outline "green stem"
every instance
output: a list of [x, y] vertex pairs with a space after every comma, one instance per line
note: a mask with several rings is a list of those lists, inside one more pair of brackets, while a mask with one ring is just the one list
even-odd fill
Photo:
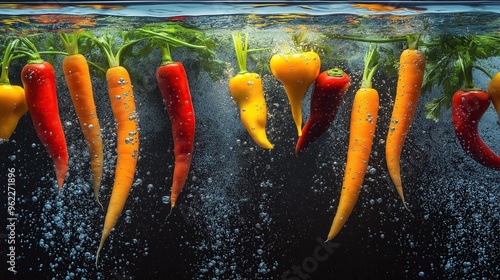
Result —
[[343, 77], [344, 73], [344, 71], [340, 68], [333, 68], [328, 70], [327, 69], [327, 74], [328, 76], [339, 77]]
[[273, 49], [268, 47], [266, 48], [250, 49], [247, 50], [247, 53], [257, 52], [271, 50]]
[[248, 33], [246, 33], [244, 46], [243, 44], [241, 35], [240, 31], [232, 35], [235, 50], [236, 58], [237, 58], [239, 71], [238, 74], [243, 74], [247, 72], [248, 72], [246, 68], [247, 57], [248, 47]]
[[73, 55], [78, 54], [78, 45], [79, 35], [77, 34], [67, 34], [61, 33], [63, 34], [59, 34], [64, 46], [66, 50], [68, 55]]
[[380, 56], [377, 50], [377, 46], [374, 43], [370, 44], [369, 50], [365, 56], [364, 61], [365, 64], [362, 81], [361, 88], [372, 88], [372, 81], [374, 74], [379, 66], [381, 62], [378, 62]]
[[28, 39], [24, 37], [22, 38], [21, 39], [22, 43], [27, 47], [20, 50], [19, 52], [24, 54], [28, 56], [29, 57], [28, 64], [34, 64], [43, 63], [44, 61], [45, 60], [41, 59], [40, 55], [35, 45]]
[[382, 38], [365, 38], [349, 36], [339, 35], [331, 35], [330, 37], [334, 39], [341, 39], [357, 41], [375, 43], [383, 43], [402, 42], [407, 41], [407, 38], [405, 37]]
[[39, 54], [53, 54], [64, 55], [68, 55], [68, 53], [60, 51], [40, 51]]
[[168, 43], [163, 46], [164, 47], [159, 48], [161, 49], [162, 57], [162, 61], [161, 66], [169, 64], [173, 62], [173, 60], [171, 56], [170, 47], [171, 46]]
[[206, 46], [197, 45], [191, 44], [168, 35], [163, 33], [155, 32], [145, 29], [140, 29], [137, 31], [147, 34], [150, 38], [154, 38], [161, 39], [175, 46], [184, 46], [197, 49], [206, 49]]
[[473, 65], [472, 60], [471, 62], [469, 51], [465, 51], [465, 58], [463, 58], [459, 53], [458, 58], [458, 63], [461, 70], [464, 76], [465, 90], [470, 90], [475, 89], [475, 87], [473, 81], [473, 77], [472, 73]]
[[473, 68], [477, 69], [484, 73], [485, 74], [491, 79], [493, 78], [493, 75], [488, 71], [484, 68], [480, 66], [474, 65]]
[[413, 50], [417, 50], [418, 48], [418, 43], [421, 36], [421, 34], [411, 34], [413, 35], [408, 35], [406, 36], [408, 44], [408, 49]]
[[100, 71], [105, 74], [106, 73], [106, 69], [105, 69], [101, 67], [95, 63], [89, 60], [88, 59], [87, 63], [92, 66], [99, 70]]
[[108, 61], [109, 67], [111, 68], [120, 66], [120, 58], [122, 53], [126, 48], [131, 46], [147, 38], [142, 38], [131, 41], [121, 46], [116, 53], [117, 54], [113, 53], [113, 47], [114, 39], [110, 34], [106, 34], [99, 38], [94, 37], [90, 37], [100, 48], [104, 53]]
[[143, 40], [146, 40], [146, 38], [141, 38], [139, 39], [133, 40], [125, 44], [120, 47], [116, 54], [116, 63], [115, 67], [120, 65], [120, 58], [122, 53], [126, 48], [130, 47], [139, 42]]
[[0, 85], [10, 85], [9, 76], [8, 78], [9, 68], [10, 63], [14, 58], [13, 53], [14, 49], [18, 46], [19, 40], [15, 39], [8, 45], [5, 51], [3, 59], [1, 65], [2, 69], [1, 70], [0, 81]]

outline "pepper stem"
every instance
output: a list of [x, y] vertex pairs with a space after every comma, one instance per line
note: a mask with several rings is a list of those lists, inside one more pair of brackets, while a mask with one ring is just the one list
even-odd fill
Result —
[[3, 59], [1, 65], [0, 85], [10, 85], [9, 76], [8, 78], [9, 70], [9, 65], [13, 58], [13, 52], [14, 50], [17, 46], [20, 40], [16, 39], [9, 44], [8, 45], [5, 51]]
[[343, 77], [344, 73], [344, 71], [340, 68], [336, 68], [338, 67], [327, 70], [327, 74], [328, 76], [339, 77]]
[[470, 58], [469, 50], [465, 50], [465, 57], [464, 59], [463, 54], [459, 54], [457, 62], [464, 77], [464, 90], [471, 90], [476, 89], [473, 82], [473, 77], [472, 72], [473, 68], [473, 64]]
[[240, 31], [232, 35], [236, 56], [238, 63], [239, 70], [238, 74], [243, 74], [247, 72], [248, 72], [246, 68], [247, 57], [248, 47], [248, 33], [246, 33], [245, 40], [244, 44], [243, 44], [241, 35]]
[[43, 63], [44, 61], [40, 56], [40, 54], [37, 49], [35, 45], [28, 39], [24, 37], [22, 38], [21, 39], [22, 43], [26, 46], [26, 48], [20, 49], [19, 52], [24, 54], [28, 56], [29, 57], [28, 64], [34, 64]]
[[167, 43], [159, 49], [161, 49], [162, 56], [162, 60], [161, 64], [162, 66], [165, 65], [172, 63], [173, 61], [172, 56], [171, 58], [170, 45]]

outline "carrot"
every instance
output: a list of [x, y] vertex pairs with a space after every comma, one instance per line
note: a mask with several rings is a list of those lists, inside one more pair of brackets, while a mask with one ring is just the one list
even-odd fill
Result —
[[400, 65], [395, 100], [386, 141], [386, 158], [389, 174], [404, 205], [406, 207], [403, 191], [400, 169], [400, 159], [403, 146], [408, 132], [412, 123], [416, 110], [422, 85], [425, 68], [425, 56], [422, 51], [417, 50], [417, 43], [420, 35], [417, 35], [414, 41], [412, 37], [408, 37], [409, 48], [403, 51], [400, 57]]
[[64, 34], [59, 34], [62, 40], [68, 54], [63, 61], [63, 70], [67, 84], [75, 110], [77, 116], [89, 151], [93, 176], [92, 180], [94, 188], [94, 195], [98, 204], [103, 208], [98, 195], [102, 178], [103, 168], [103, 146], [99, 122], [94, 101], [91, 79], [88, 64], [86, 59], [83, 55], [78, 53], [78, 44], [79, 34], [70, 35]]
[[314, 82], [320, 71], [320, 59], [317, 53], [313, 51], [307, 51], [309, 52], [304, 52], [280, 54], [273, 55], [270, 61], [270, 66], [272, 74], [282, 83], [290, 103], [292, 116], [296, 126], [299, 138], [302, 134], [302, 114], [301, 103], [310, 85]]
[[139, 135], [137, 115], [132, 84], [128, 71], [123, 67], [119, 65], [119, 60], [121, 52], [126, 48], [140, 40], [135, 40], [123, 45], [119, 50], [115, 56], [112, 51], [112, 37], [107, 35], [98, 39], [92, 37], [107, 56], [110, 68], [106, 71], [106, 78], [109, 96], [113, 113], [117, 126], [117, 160], [115, 172], [115, 179], [110, 200], [105, 218], [101, 240], [96, 255], [96, 267], [98, 260], [99, 254], [103, 247], [105, 241], [110, 234], [118, 219], [123, 209], [133, 182], [136, 165], [138, 157], [139, 145]]
[[333, 239], [340, 231], [343, 226], [346, 222], [353, 210], [361, 189], [368, 164], [377, 122], [379, 105], [379, 98], [377, 90], [373, 89], [371, 81], [374, 74], [379, 65], [378, 61], [379, 55], [375, 46], [373, 43], [365, 57], [365, 66], [362, 84], [360, 89], [356, 92], [352, 107], [350, 123], [350, 131], [346, 165], [339, 204], [328, 235], [327, 241]]

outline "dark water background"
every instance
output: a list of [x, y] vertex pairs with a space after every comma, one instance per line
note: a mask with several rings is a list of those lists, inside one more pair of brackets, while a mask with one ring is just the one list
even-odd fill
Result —
[[[131, 72], [140, 123], [141, 146], [135, 182], [122, 215], [102, 252], [98, 267], [93, 266], [104, 215], [94, 200], [90, 184], [88, 153], [62, 75], [60, 56], [53, 61], [57, 74], [59, 106], [70, 154], [70, 168], [64, 189], [60, 195], [54, 185], [53, 165], [35, 134], [29, 114], [22, 118], [10, 142], [0, 145], [0, 181], [7, 182], [7, 168], [15, 168], [18, 221], [16, 225], [16, 276], [8, 272], [5, 260], [0, 271], [1, 279], [471, 279], [500, 279], [499, 244], [499, 173], [482, 167], [465, 156], [454, 136], [450, 111], [444, 109], [439, 122], [424, 119], [424, 104], [440, 94], [439, 88], [424, 94], [402, 155], [402, 170], [406, 196], [411, 212], [404, 209], [387, 175], [384, 156], [384, 143], [397, 80], [378, 71], [373, 83], [381, 98], [377, 131], [365, 183], [355, 209], [346, 225], [327, 250], [319, 240], [326, 238], [338, 201], [347, 149], [350, 107], [362, 76], [362, 58], [369, 44], [332, 40], [333, 54], [349, 58], [338, 65], [322, 64], [322, 70], [341, 65], [351, 76], [352, 85], [331, 129], [300, 157], [295, 156], [296, 133], [284, 91], [272, 74], [263, 75], [268, 111], [268, 136], [276, 148], [266, 152], [255, 145], [241, 125], [236, 107], [227, 90], [229, 74], [216, 82], [198, 71], [196, 62], [187, 51], [175, 51], [175, 58], [185, 64], [195, 108], [197, 125], [195, 150], [191, 172], [173, 215], [165, 221], [170, 206], [162, 201], [169, 195], [173, 162], [171, 127], [153, 76], [161, 56], [156, 50], [145, 58], [128, 60], [123, 63]], [[197, 27], [217, 39], [217, 59], [231, 63], [233, 70], [237, 67], [230, 38], [231, 32], [249, 29], [252, 45], [274, 47], [290, 38], [286, 29], [306, 28], [318, 33], [328, 30], [346, 35], [363, 36], [389, 36], [414, 32], [468, 34], [495, 32], [500, 26], [498, 14], [490, 11], [450, 13], [433, 13], [405, 10], [403, 15], [392, 14], [367, 15], [362, 12], [327, 16], [304, 14], [297, 16], [252, 15], [252, 9], [245, 15], [220, 15], [181, 18], [179, 23]], [[96, 26], [73, 26], [64, 18], [50, 24], [40, 22], [40, 17], [24, 15], [2, 16], [4, 34], [67, 30], [81, 27], [99, 32], [134, 28], [150, 22], [165, 21], [167, 17], [134, 17], [90, 16]], [[100, 198], [107, 203], [113, 181], [115, 153], [114, 123], [104, 81], [94, 77], [94, 91], [105, 144], [105, 174]], [[493, 150], [500, 152], [499, 132], [494, 110], [490, 109], [480, 123], [481, 134]], [[19, 74], [23, 63], [15, 62], [11, 70], [11, 84], [21, 84]], [[304, 122], [309, 115], [310, 91], [303, 102]], [[6, 219], [6, 189], [2, 188], [2, 224]], [[498, 60], [492, 58], [485, 63], [489, 69], [498, 71]], [[485, 88], [488, 81], [479, 74], [475, 85]], [[6, 247], [2, 245], [1, 256], [6, 257]], [[4, 20], [19, 20], [9, 25]]]

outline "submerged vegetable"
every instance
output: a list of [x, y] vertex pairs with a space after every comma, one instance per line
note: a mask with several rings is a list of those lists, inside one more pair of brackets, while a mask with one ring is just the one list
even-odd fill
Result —
[[8, 73], [9, 65], [13, 57], [13, 52], [20, 40], [13, 40], [7, 47], [1, 64], [0, 89], [0, 143], [9, 139], [16, 128], [19, 120], [28, 110], [26, 102], [24, 89], [22, 87], [10, 84]]
[[30, 56], [30, 60], [23, 68], [21, 72], [21, 76], [25, 91], [26, 100], [33, 124], [39, 138], [54, 163], [58, 188], [61, 189], [63, 185], [68, 169], [68, 154], [66, 141], [59, 114], [58, 102], [56, 92], [56, 82], [54, 69], [50, 63], [42, 60], [34, 45], [28, 40], [23, 38], [23, 43], [27, 45], [26, 54]]
[[499, 118], [498, 123], [500, 127], [500, 72], [499, 72], [492, 78], [488, 85], [488, 92], [490, 95], [492, 102], [497, 113]]
[[103, 146], [100, 126], [93, 95], [91, 78], [87, 61], [83, 55], [78, 53], [78, 44], [79, 34], [70, 35], [60, 34], [62, 40], [68, 54], [63, 61], [63, 70], [70, 95], [89, 151], [93, 176], [92, 180], [94, 189], [94, 196], [99, 205], [103, 207], [99, 199], [99, 191], [102, 178], [103, 168]]
[[405, 140], [412, 123], [417, 107], [421, 90], [425, 68], [425, 54], [417, 49], [417, 44], [419, 35], [417, 35], [416, 40], [408, 40], [409, 48], [403, 51], [400, 57], [398, 81], [397, 82], [396, 96], [392, 113], [386, 141], [386, 160], [389, 174], [403, 203], [406, 207], [403, 191], [400, 169], [400, 158]]
[[452, 98], [452, 120], [456, 136], [462, 148], [472, 159], [485, 166], [496, 170], [500, 170], [500, 156], [494, 153], [482, 139], [478, 132], [478, 126], [482, 117], [490, 105], [491, 101], [490, 95], [485, 91], [474, 87], [472, 73], [473, 66], [468, 49], [463, 54], [459, 55], [457, 63], [459, 66], [464, 77], [465, 84], [465, 88], [455, 92]]
[[114, 56], [112, 48], [114, 38], [108, 35], [105, 35], [100, 39], [93, 38], [106, 55], [109, 63], [109, 68], [106, 73], [106, 78], [111, 106], [116, 123], [117, 129], [117, 159], [115, 171], [115, 178], [109, 203], [106, 214], [100, 243], [96, 255], [96, 264], [97, 266], [99, 254], [106, 240], [122, 212], [132, 186], [137, 162], [139, 155], [139, 136], [138, 121], [133, 89], [130, 77], [128, 71], [119, 64], [120, 53], [127, 47], [137, 42], [136, 40], [122, 45]]
[[175, 25], [171, 25], [166, 28], [140, 29], [139, 32], [149, 40], [154, 45], [160, 48], [162, 55], [162, 59], [161, 66], [157, 69], [156, 76], [157, 83], [163, 98], [171, 122], [174, 147], [175, 164], [172, 179], [172, 185], [170, 201], [171, 207], [170, 215], [176, 204], [177, 199], [184, 187], [188, 177], [193, 154], [195, 137], [195, 114], [187, 76], [184, 66], [181, 62], [174, 62], [171, 55], [171, 48], [183, 46], [193, 50], [208, 51], [206, 45], [198, 45], [187, 42], [188, 38], [193, 37], [197, 43], [206, 43], [201, 33], [195, 30], [185, 28]]
[[328, 235], [327, 241], [331, 240], [338, 234], [349, 217], [353, 210], [362, 187], [370, 156], [377, 122], [379, 105], [379, 98], [377, 90], [372, 88], [372, 78], [379, 65], [378, 62], [379, 55], [374, 45], [370, 45], [370, 49], [365, 57], [365, 65], [362, 84], [360, 89], [356, 92], [352, 107], [350, 123], [349, 140], [346, 164], [341, 193], [337, 210]]
[[478, 132], [478, 125], [482, 117], [490, 105], [490, 97], [486, 91], [476, 89], [471, 90], [460, 90], [455, 93], [452, 100], [452, 120], [456, 136], [461, 146], [470, 157], [479, 163], [485, 166], [496, 170], [500, 170], [500, 156], [494, 153], [481, 138]]
[[335, 68], [322, 72], [316, 79], [313, 93], [311, 99], [310, 112], [310, 116], [302, 130], [302, 134], [297, 141], [296, 150], [296, 154], [298, 155], [311, 143], [320, 137], [329, 128], [333, 121], [341, 104], [342, 100], [350, 85], [350, 78], [341, 68]]
[[266, 133], [267, 109], [263, 91], [262, 80], [259, 74], [248, 72], [246, 68], [246, 57], [248, 50], [248, 33], [246, 36], [245, 43], [243, 46], [240, 32], [233, 35], [234, 46], [239, 67], [239, 73], [230, 79], [229, 84], [229, 88], [232, 98], [236, 103], [240, 111], [241, 122], [255, 142], [260, 146], [266, 149], [272, 149], [273, 145], [269, 141]]
[[302, 134], [302, 112], [301, 103], [310, 86], [318, 76], [320, 71], [320, 59], [317, 53], [313, 51], [307, 51], [309, 52], [304, 52], [280, 54], [273, 55], [270, 61], [270, 66], [272, 73], [283, 85], [289, 101], [290, 103], [292, 116], [296, 126], [299, 138]]
[[188, 176], [191, 164], [194, 147], [195, 129], [195, 115], [187, 78], [185, 70], [181, 62], [163, 61], [161, 66], [157, 69], [156, 76], [157, 82], [163, 98], [168, 114], [169, 114], [172, 128], [172, 135], [174, 143], [174, 152], [175, 160], [170, 203], [171, 201], [171, 209], [175, 208], [176, 201], [184, 186]]

